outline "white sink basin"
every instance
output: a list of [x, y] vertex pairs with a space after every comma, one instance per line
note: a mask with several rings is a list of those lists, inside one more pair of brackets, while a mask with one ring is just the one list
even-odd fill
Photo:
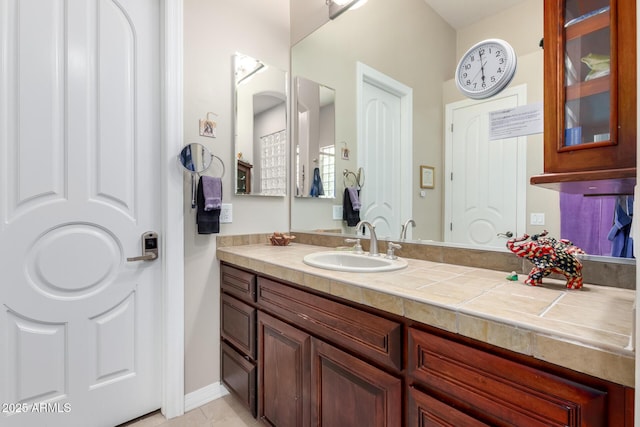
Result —
[[407, 266], [407, 261], [400, 258], [394, 260], [388, 259], [383, 256], [372, 257], [367, 254], [357, 254], [349, 252], [339, 251], [323, 251], [313, 253], [305, 256], [303, 260], [305, 264], [315, 267], [332, 270], [351, 272], [377, 272], [392, 271], [402, 269]]

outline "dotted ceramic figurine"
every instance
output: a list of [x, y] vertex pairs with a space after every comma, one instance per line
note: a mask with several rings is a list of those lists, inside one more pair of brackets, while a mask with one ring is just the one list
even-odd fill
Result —
[[549, 233], [545, 230], [542, 234], [530, 236], [526, 234], [519, 238], [513, 238], [508, 240], [506, 244], [507, 248], [520, 257], [527, 259], [535, 265], [524, 283], [534, 286], [541, 284], [543, 278], [553, 273], [558, 273], [564, 275], [567, 280], [566, 287], [569, 289], [580, 289], [583, 285], [582, 268], [582, 264], [575, 254], [585, 254], [583, 250], [575, 246], [569, 241], [565, 239], [558, 240], [545, 236]]

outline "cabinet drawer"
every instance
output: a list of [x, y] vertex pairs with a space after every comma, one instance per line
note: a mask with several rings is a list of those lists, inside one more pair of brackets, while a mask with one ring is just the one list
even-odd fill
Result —
[[227, 388], [231, 392], [239, 398], [243, 405], [249, 409], [254, 417], [256, 416], [256, 382], [257, 368], [255, 364], [247, 360], [239, 353], [227, 344], [223, 342], [221, 344], [221, 378], [223, 383]]
[[504, 426], [508, 425], [547, 426], [551, 425], [574, 426], [607, 426], [606, 412], [607, 392], [574, 382], [538, 369], [450, 340], [410, 327], [409, 334], [408, 374], [425, 387], [446, 399], [456, 403], [456, 407], [493, 425]]
[[254, 274], [241, 270], [223, 264], [221, 267], [221, 287], [224, 292], [231, 294], [247, 302], [255, 302], [256, 277]]
[[223, 294], [221, 298], [221, 332], [222, 336], [242, 352], [249, 356], [254, 360], [256, 359], [256, 309], [229, 295]]
[[258, 304], [267, 310], [290, 321], [299, 327], [339, 345], [343, 346], [384, 365], [400, 370], [402, 369], [402, 325], [398, 323], [325, 298], [321, 297], [260, 277], [258, 281]]
[[459, 411], [455, 408], [440, 401], [418, 390], [413, 387], [409, 387], [408, 398], [409, 421], [408, 427], [445, 426], [487, 427], [489, 426]]

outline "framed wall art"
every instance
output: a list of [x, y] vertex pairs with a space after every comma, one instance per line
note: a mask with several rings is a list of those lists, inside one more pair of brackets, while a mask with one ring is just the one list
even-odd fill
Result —
[[433, 189], [435, 186], [435, 168], [430, 166], [420, 165], [420, 188], [427, 189]]

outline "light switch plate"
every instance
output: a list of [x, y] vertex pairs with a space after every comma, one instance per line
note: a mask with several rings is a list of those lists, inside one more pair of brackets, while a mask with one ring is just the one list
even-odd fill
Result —
[[545, 214], [543, 213], [531, 213], [530, 224], [533, 225], [545, 225]]
[[220, 219], [220, 223], [232, 223], [232, 204], [222, 204], [221, 206]]
[[343, 206], [341, 205], [333, 205], [333, 220], [342, 220], [343, 218]]

